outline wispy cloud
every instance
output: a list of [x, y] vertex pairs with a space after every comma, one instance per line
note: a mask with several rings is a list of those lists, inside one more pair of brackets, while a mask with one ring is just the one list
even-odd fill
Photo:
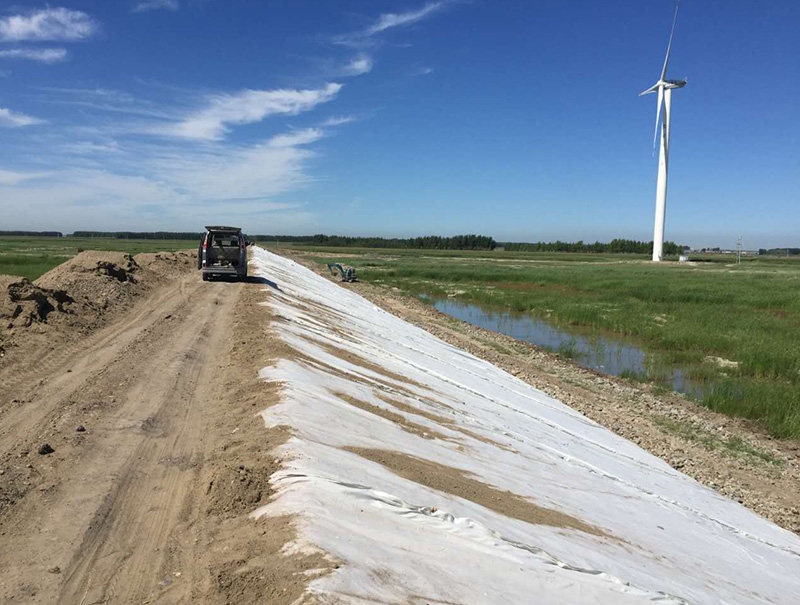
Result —
[[161, 134], [200, 140], [220, 140], [228, 131], [228, 125], [239, 125], [259, 122], [270, 115], [295, 115], [313, 108], [334, 98], [343, 86], [337, 83], [329, 83], [324, 88], [304, 90], [283, 89], [269, 90], [247, 90], [231, 95], [217, 95], [209, 98], [207, 107], [191, 114], [177, 124], [171, 124], [157, 130]]
[[413, 72], [412, 75], [417, 76], [422, 76], [429, 75], [434, 72], [434, 69], [430, 67], [422, 67]]
[[376, 34], [387, 30], [391, 28], [409, 25], [420, 21], [430, 16], [444, 8], [448, 2], [444, 0], [434, 2], [430, 2], [419, 9], [401, 13], [390, 13], [382, 14], [375, 23], [361, 33], [365, 36], [372, 36]]
[[[201, 97], [201, 110], [187, 111], [186, 90], [169, 101], [151, 102], [120, 91], [101, 89], [46, 89], [52, 102], [77, 103], [80, 110], [87, 102], [96, 106], [88, 123], [84, 111], [76, 111], [74, 123], [66, 114], [49, 128], [16, 135], [18, 153], [6, 156], [6, 166], [0, 161], [0, 198], [5, 203], [27, 208], [29, 217], [47, 217], [47, 224], [63, 230], [86, 228], [110, 229], [121, 223], [144, 230], [153, 227], [182, 229], [216, 220], [234, 220], [260, 228], [304, 229], [316, 224], [314, 210], [291, 199], [315, 180], [310, 167], [318, 152], [312, 147], [327, 135], [324, 125], [283, 131], [247, 144], [228, 142], [219, 134], [235, 124], [251, 123], [268, 117], [294, 115], [333, 99], [342, 86], [330, 83], [317, 89], [250, 91]], [[203, 124], [195, 134], [201, 135], [202, 146], [153, 130], [182, 127], [191, 131], [191, 124]], [[118, 109], [127, 112], [129, 108], [144, 107], [168, 118], [135, 117], [134, 127], [148, 126], [139, 130], [129, 129], [131, 116], [117, 121]], [[41, 224], [41, 219], [19, 217], [14, 226], [27, 229]], [[19, 122], [19, 113], [11, 116]]]
[[180, 120], [185, 115], [185, 111], [181, 111], [175, 107], [167, 108], [161, 107], [149, 100], [137, 97], [119, 90], [99, 88], [60, 88], [50, 87], [43, 89], [47, 94], [39, 100], [43, 102], [64, 105], [71, 105], [105, 112], [114, 113], [143, 118], [152, 118], [174, 122]]
[[324, 127], [333, 127], [353, 122], [358, 119], [354, 116], [335, 116], [327, 119], [323, 121], [321, 125]]
[[385, 13], [380, 15], [376, 21], [364, 29], [353, 33], [338, 36], [333, 39], [334, 43], [358, 48], [374, 45], [374, 37], [393, 28], [408, 26], [428, 18], [441, 11], [455, 0], [438, 0], [426, 4], [418, 9], [400, 13]]
[[0, 169], [0, 185], [12, 186], [31, 180], [46, 176], [46, 173], [27, 173], [11, 171]]
[[122, 152], [120, 146], [116, 141], [112, 140], [107, 142], [81, 141], [72, 143], [68, 143], [63, 146], [64, 151], [68, 153], [80, 155], [118, 153]]
[[354, 58], [346, 65], [342, 71], [342, 76], [356, 76], [368, 73], [372, 70], [373, 62], [370, 56], [362, 53]]
[[313, 130], [282, 134], [249, 146], [221, 145], [205, 149], [189, 150], [177, 148], [169, 152], [159, 152], [149, 158], [150, 168], [156, 181], [169, 184], [174, 190], [188, 192], [192, 198], [212, 200], [255, 199], [266, 200], [277, 195], [300, 188], [311, 180], [305, 170], [305, 163], [314, 156], [315, 152], [305, 146], [319, 139], [323, 132]]
[[[257, 143], [244, 146], [216, 143], [200, 146], [165, 144], [132, 143], [120, 152], [94, 165], [69, 154], [49, 156], [49, 161], [59, 168], [48, 174], [39, 174], [0, 170], [0, 199], [9, 204], [28, 208], [30, 216], [47, 216], [49, 223], [61, 229], [98, 228], [111, 229], [120, 224], [146, 229], [157, 223], [162, 228], [185, 228], [214, 219], [239, 220], [245, 222], [264, 221], [253, 228], [269, 225], [290, 228], [313, 224], [314, 216], [303, 204], [273, 198], [302, 189], [313, 180], [308, 173], [307, 164], [317, 153], [305, 147], [325, 135], [320, 129], [307, 129], [277, 135]], [[33, 228], [33, 220], [31, 226], [15, 222], [18, 228]], [[93, 207], [103, 207], [103, 212], [94, 212]]]
[[6, 127], [11, 128], [28, 126], [42, 123], [43, 120], [27, 115], [23, 113], [13, 112], [9, 109], [5, 108], [0, 108], [0, 127]]
[[14, 49], [0, 50], [0, 59], [7, 59], [30, 60], [49, 64], [61, 62], [65, 60], [67, 56], [67, 51], [63, 48], [12, 48]]
[[177, 11], [179, 8], [179, 4], [178, 0], [148, 0], [137, 3], [132, 10], [137, 13], [146, 12], [156, 10], [162, 10]]
[[90, 38], [98, 29], [98, 25], [90, 16], [81, 11], [64, 8], [48, 8], [43, 9], [24, 14], [13, 15], [0, 19], [0, 41], [51, 41], [55, 40], [72, 41]]
[[271, 147], [275, 148], [288, 147], [292, 147], [309, 144], [320, 140], [324, 135], [323, 131], [318, 128], [309, 128], [273, 136], [267, 143]]

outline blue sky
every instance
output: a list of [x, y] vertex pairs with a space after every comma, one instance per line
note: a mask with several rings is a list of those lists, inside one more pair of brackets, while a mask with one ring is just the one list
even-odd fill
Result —
[[[656, 99], [637, 95], [658, 79], [674, 10], [672, 0], [400, 1], [76, 0], [61, 5], [20, 2], [0, 9], [0, 229], [198, 230], [210, 222], [240, 223], [249, 233], [330, 233], [395, 236], [479, 232], [503, 240], [651, 239], [657, 162], [651, 148]], [[683, 244], [733, 246], [741, 233], [746, 248], [800, 245], [800, 69], [800, 1], [683, 0], [668, 75], [690, 81], [674, 94], [666, 238]]]

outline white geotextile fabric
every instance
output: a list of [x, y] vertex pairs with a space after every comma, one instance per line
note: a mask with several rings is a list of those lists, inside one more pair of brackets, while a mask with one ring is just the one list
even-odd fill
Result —
[[[666, 603], [800, 603], [800, 538], [669, 467], [666, 463], [511, 375], [382, 310], [356, 294], [287, 259], [255, 247], [252, 253], [257, 275], [270, 280], [268, 305], [277, 317], [271, 328], [303, 356], [262, 369], [263, 379], [282, 383], [282, 402], [261, 412], [267, 426], [290, 425], [294, 435], [281, 449], [285, 467], [271, 478], [277, 496], [253, 515], [297, 515], [299, 535], [295, 549], [319, 548], [341, 564], [334, 572], [310, 582], [309, 593], [351, 603], [620, 603], [656, 601]], [[525, 522], [499, 514], [475, 503], [404, 479], [378, 464], [342, 449], [346, 446], [392, 450], [461, 469], [485, 483], [570, 515], [602, 530], [607, 536]], [[450, 439], [427, 439], [404, 430], [401, 425], [347, 403], [342, 394], [391, 411]], [[404, 412], [381, 400], [379, 393], [431, 414], [447, 416], [451, 422], [498, 444], [488, 443], [419, 415]], [[388, 371], [376, 372], [331, 352], [330, 345], [350, 352]]]

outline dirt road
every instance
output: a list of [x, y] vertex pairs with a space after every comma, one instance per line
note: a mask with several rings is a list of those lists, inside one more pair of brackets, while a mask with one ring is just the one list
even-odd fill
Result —
[[275, 466], [268, 451], [286, 437], [279, 431], [267, 431], [256, 413], [276, 398], [275, 388], [257, 379], [257, 373], [280, 349], [270, 350], [267, 309], [257, 304], [267, 296], [263, 283], [202, 282], [193, 270], [166, 281], [111, 324], [87, 337], [67, 342], [45, 358], [2, 372], [3, 398], [0, 416], [0, 591], [5, 603], [43, 603], [252, 602], [291, 602], [303, 588], [291, 574], [320, 562], [272, 556], [293, 536], [289, 520], [250, 521], [246, 515], [269, 497], [269, 477]]

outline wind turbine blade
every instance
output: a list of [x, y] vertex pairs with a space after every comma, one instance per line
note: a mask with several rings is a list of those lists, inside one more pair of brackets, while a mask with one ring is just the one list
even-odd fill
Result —
[[670, 55], [672, 42], [676, 23], [679, 5], [679, 1], [676, 5], [670, 37], [663, 67], [660, 80], [663, 81], [666, 79], [666, 74]]
[[639, 96], [642, 96], [656, 92], [659, 86], [660, 85], [656, 84], [651, 87], [640, 93], [639, 92]]
[[664, 93], [664, 88], [660, 86], [658, 88], [658, 100], [657, 113], [655, 125], [653, 147], [653, 151], [655, 151], [660, 121], [660, 114], [662, 106]]

